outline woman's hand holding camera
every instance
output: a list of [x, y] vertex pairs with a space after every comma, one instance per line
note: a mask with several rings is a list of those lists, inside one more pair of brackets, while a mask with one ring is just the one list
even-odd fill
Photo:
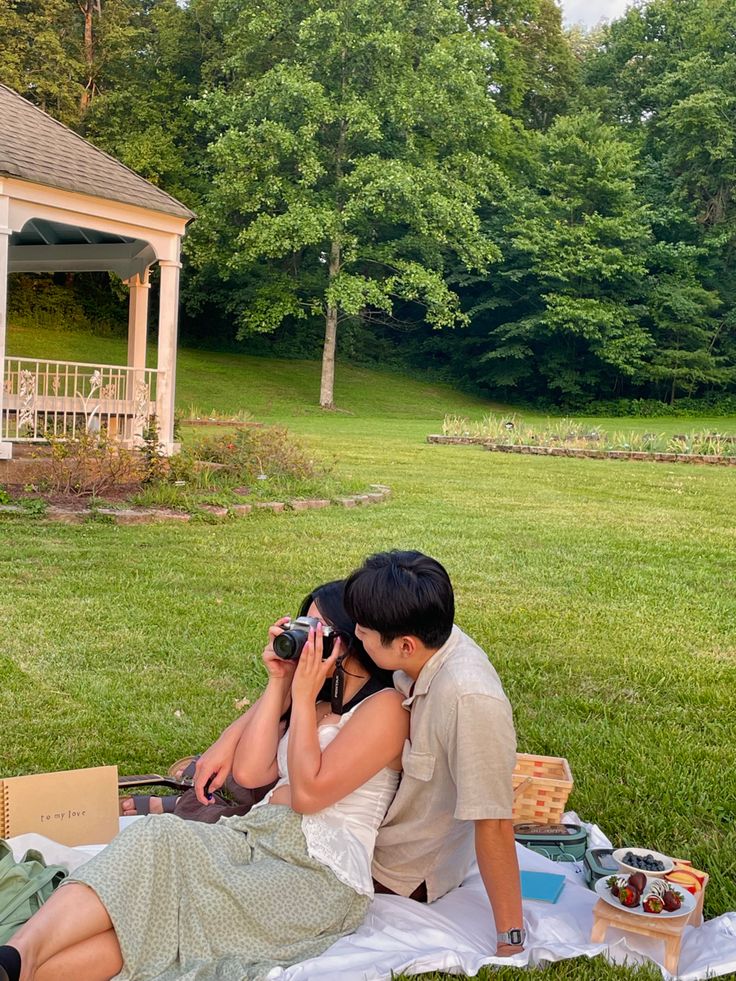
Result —
[[273, 639], [283, 632], [282, 626], [291, 620], [289, 616], [278, 619], [269, 629], [269, 641], [264, 649], [262, 657], [270, 679], [290, 684], [295, 670], [295, 663], [281, 658], [276, 655], [273, 648]]
[[316, 629], [310, 628], [308, 638], [298, 660], [291, 685], [292, 702], [300, 701], [313, 706], [317, 696], [325, 681], [332, 673], [335, 664], [341, 652], [342, 645], [339, 638], [335, 641], [331, 654], [323, 660], [323, 646], [322, 623]]

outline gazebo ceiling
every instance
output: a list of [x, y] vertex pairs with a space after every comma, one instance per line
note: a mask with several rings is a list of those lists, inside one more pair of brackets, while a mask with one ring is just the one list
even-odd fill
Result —
[[143, 271], [156, 260], [155, 254], [149, 243], [144, 240], [36, 218], [25, 223], [21, 231], [11, 234], [9, 246], [9, 272], [24, 272], [113, 271], [125, 280]]
[[27, 222], [22, 230], [11, 235], [10, 246], [60, 245], [109, 244], [133, 243], [134, 239], [119, 235], [38, 219], [34, 219]]

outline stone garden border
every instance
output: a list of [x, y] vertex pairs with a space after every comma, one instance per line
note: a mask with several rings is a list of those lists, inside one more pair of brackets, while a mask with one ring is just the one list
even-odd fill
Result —
[[[351, 508], [384, 502], [391, 494], [391, 488], [380, 484], [371, 484], [366, 492], [332, 499], [296, 499], [279, 502], [274, 501], [236, 504], [230, 506], [200, 505], [200, 511], [220, 519], [231, 517], [241, 517], [259, 510], [281, 513], [320, 509], [332, 506]], [[119, 525], [131, 525], [157, 523], [170, 521], [188, 522], [195, 516], [191, 513], [165, 508], [97, 508], [76, 509], [50, 506], [38, 517], [46, 520], [68, 524], [80, 524], [101, 519]], [[29, 511], [20, 504], [0, 505], [0, 515], [9, 513], [31, 515]]]
[[532, 445], [516, 445], [493, 443], [485, 437], [463, 436], [448, 436], [436, 434], [427, 436], [427, 442], [433, 444], [458, 445], [478, 445], [491, 452], [544, 456], [602, 459], [670, 463], [705, 464], [725, 466], [736, 466], [736, 456], [724, 456], [657, 452], [587, 449], [558, 446], [549, 447]]
[[191, 417], [193, 418], [184, 418], [178, 421], [182, 426], [199, 427], [218, 427], [241, 428], [265, 428], [265, 423], [259, 421], [255, 421], [221, 418]]

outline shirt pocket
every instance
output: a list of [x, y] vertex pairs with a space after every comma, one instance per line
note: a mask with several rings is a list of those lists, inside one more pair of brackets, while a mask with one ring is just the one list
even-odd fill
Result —
[[436, 761], [435, 756], [430, 753], [422, 752], [412, 749], [411, 744], [407, 739], [402, 754], [402, 765], [404, 773], [408, 776], [421, 781], [428, 781], [432, 779]]

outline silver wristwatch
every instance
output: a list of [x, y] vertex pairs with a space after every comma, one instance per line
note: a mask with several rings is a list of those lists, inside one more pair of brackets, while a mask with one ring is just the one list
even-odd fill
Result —
[[526, 931], [522, 928], [515, 928], [508, 931], [497, 933], [497, 943], [506, 945], [523, 947], [526, 942]]

